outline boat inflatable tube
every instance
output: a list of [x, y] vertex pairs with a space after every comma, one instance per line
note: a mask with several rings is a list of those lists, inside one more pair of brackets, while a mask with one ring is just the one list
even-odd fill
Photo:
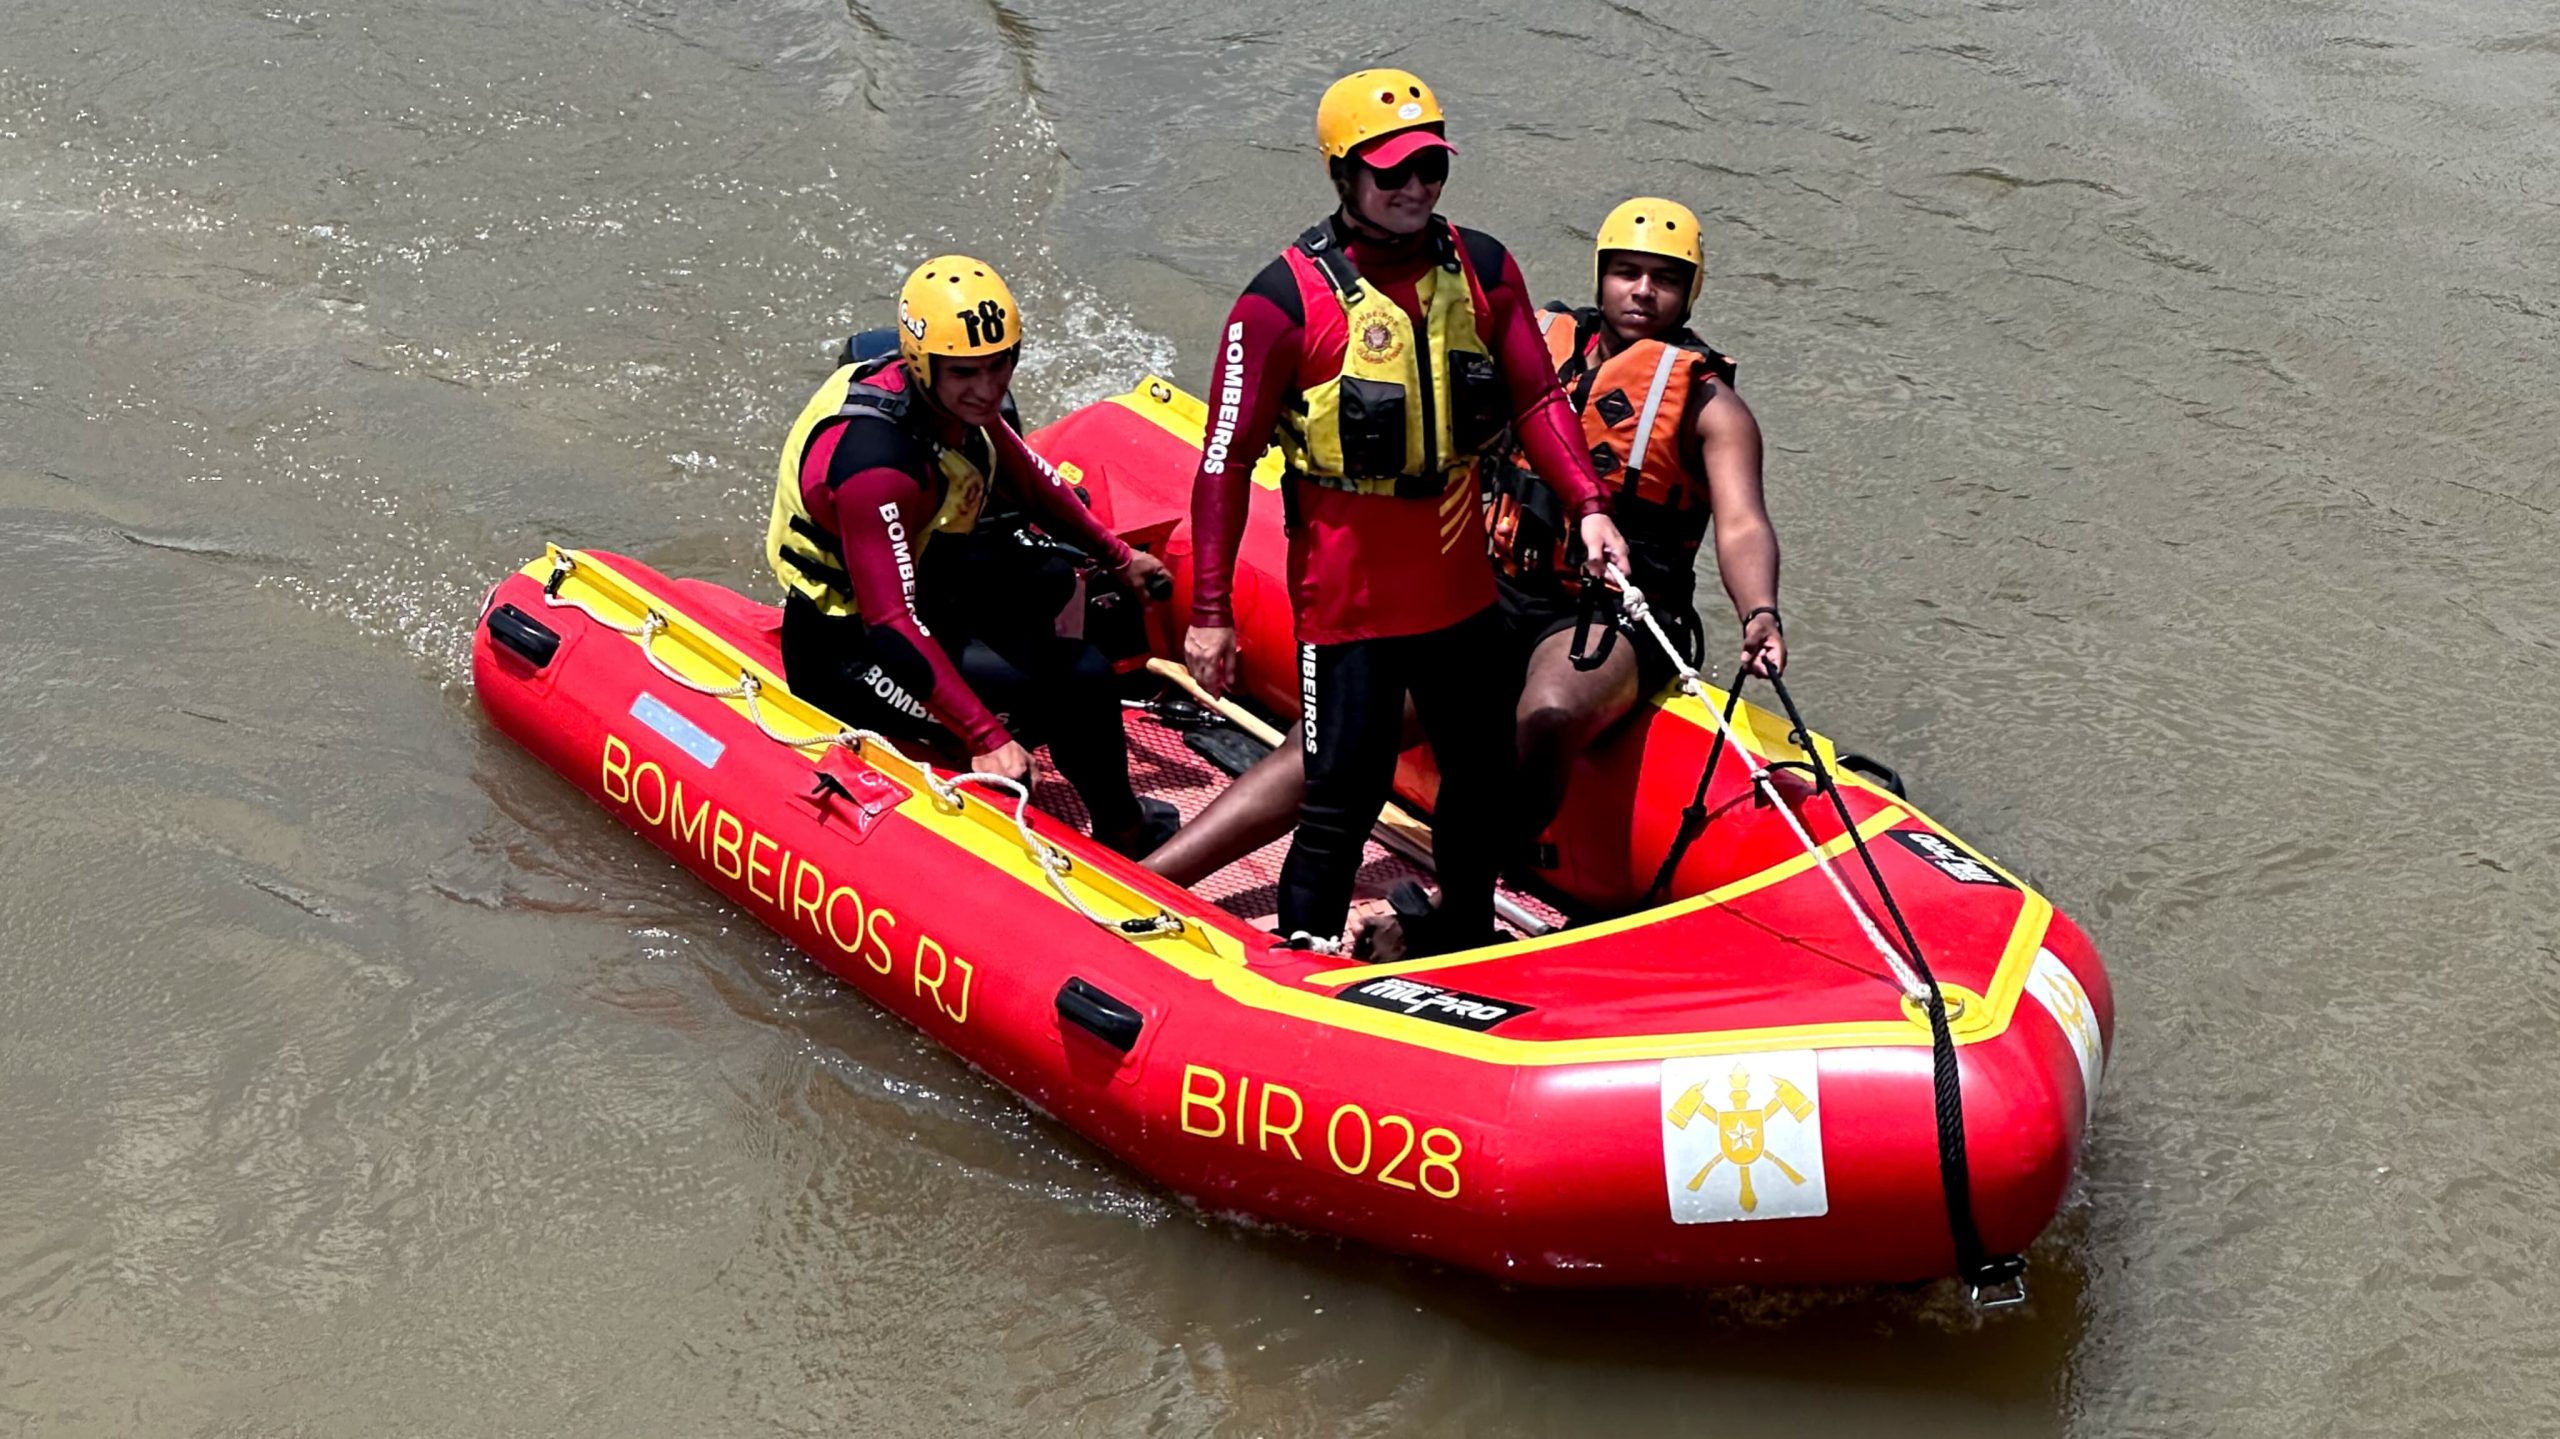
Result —
[[[1285, 947], [1244, 918], [1149, 874], [1055, 819], [978, 788], [953, 790], [919, 759], [854, 740], [782, 682], [775, 608], [611, 554], [554, 547], [496, 586], [474, 638], [476, 694], [496, 728], [823, 967], [1133, 1168], [1199, 1204], [1540, 1285], [1916, 1281], [1954, 1272], [1927, 1015], [1902, 992], [1832, 883], [1836, 873], [1873, 917], [1883, 912], [1829, 798], [1778, 769], [1783, 800], [1831, 867], [1811, 856], [1728, 758], [1710, 787], [1708, 828], [1683, 856], [1664, 904], [1474, 951], [1375, 966]], [[1969, 1162], [1970, 1211], [1989, 1253], [2022, 1253], [2057, 1214], [2093, 1112], [2113, 1030], [2112, 991], [2090, 941], [2032, 887], [1809, 736], [1946, 995]], [[1715, 730], [1699, 700], [1670, 691], [1578, 764], [1556, 827], [1555, 893], [1595, 911], [1635, 903], [1673, 843]], [[1122, 533], [1153, 529], [1179, 578], [1204, 407], [1152, 379], [1033, 436]], [[1249, 691], [1285, 717], [1295, 699], [1275, 474], [1263, 467], [1236, 591]], [[1735, 732], [1763, 764], [1806, 761], [1785, 720], [1743, 703]], [[1432, 779], [1418, 756], [1399, 775], [1408, 801], [1427, 805]], [[1179, 632], [1157, 613], [1156, 652], [1172, 655]]]

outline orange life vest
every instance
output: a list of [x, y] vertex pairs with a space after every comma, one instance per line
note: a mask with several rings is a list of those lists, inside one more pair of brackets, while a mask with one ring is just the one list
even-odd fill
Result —
[[[1595, 471], [1610, 499], [1610, 511], [1629, 544], [1639, 586], [1677, 597], [1692, 591], [1691, 570], [1712, 516], [1708, 488], [1692, 438], [1698, 409], [1713, 397], [1716, 383], [1733, 384], [1736, 361], [1684, 330], [1666, 340], [1640, 340], [1593, 364], [1592, 344], [1601, 323], [1597, 308], [1549, 308], [1537, 318], [1564, 394], [1580, 417]], [[1583, 557], [1554, 497], [1515, 453], [1495, 469], [1487, 526], [1495, 561], [1505, 575], [1518, 579], [1572, 583]]]

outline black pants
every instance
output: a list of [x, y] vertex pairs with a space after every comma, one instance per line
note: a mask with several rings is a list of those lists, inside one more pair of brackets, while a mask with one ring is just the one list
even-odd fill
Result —
[[[1053, 633], [1059, 593], [1034, 552], [1024, 549], [1019, 560], [991, 546], [964, 565], [925, 568], [919, 586], [935, 639], [952, 655], [964, 681], [1027, 748], [1046, 743], [1058, 768], [1084, 800], [1098, 837], [1125, 832], [1141, 819], [1132, 787], [1116, 675], [1094, 645]], [[931, 675], [902, 633], [853, 619], [830, 618], [796, 593], [785, 603], [781, 642], [786, 677], [794, 693], [853, 726], [966, 754], [968, 745], [920, 709]], [[935, 551], [959, 537], [936, 537]]]
[[1503, 803], [1515, 767], [1512, 674], [1505, 664], [1502, 625], [1491, 607], [1458, 624], [1429, 634], [1300, 647], [1306, 788], [1299, 827], [1283, 867], [1278, 890], [1280, 933], [1341, 934], [1366, 840], [1391, 791], [1405, 697], [1409, 692], [1442, 776], [1432, 832], [1443, 898], [1438, 922], [1450, 936], [1490, 937], [1497, 867], [1510, 837]]

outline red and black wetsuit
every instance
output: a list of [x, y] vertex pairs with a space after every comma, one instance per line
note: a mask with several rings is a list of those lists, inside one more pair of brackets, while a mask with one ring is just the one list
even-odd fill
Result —
[[781, 647], [792, 690], [852, 724], [930, 743], [947, 743], [955, 732], [968, 755], [984, 754], [1014, 739], [1007, 724], [1035, 724], [1062, 772], [1085, 798], [1097, 835], [1124, 831], [1140, 817], [1127, 775], [1126, 741], [1111, 665], [1090, 643], [1058, 636], [1053, 625], [1072, 583], [1042, 569], [1042, 555], [1003, 536], [944, 533], [922, 546], [944, 498], [932, 450], [935, 437], [955, 445], [995, 485], [1021, 497], [1037, 525], [1116, 567], [1129, 562], [1130, 548], [1098, 522], [1073, 489], [1003, 424], [980, 437], [933, 411], [919, 398], [901, 423], [865, 417], [840, 420], [810, 436], [801, 468], [802, 503], [835, 540], [861, 617], [832, 619], [795, 591], [786, 599]]
[[[1495, 869], [1511, 827], [1503, 823], [1503, 793], [1513, 765], [1510, 679], [1493, 659], [1499, 642], [1481, 510], [1470, 492], [1454, 518], [1435, 500], [1363, 494], [1292, 479], [1289, 577], [1301, 650], [1307, 790], [1299, 829], [1279, 884], [1280, 930], [1341, 933], [1362, 848], [1391, 787], [1403, 702], [1410, 692], [1442, 773], [1435, 837], [1446, 933], [1469, 941], [1490, 935]], [[1270, 444], [1279, 415], [1292, 396], [1341, 372], [1348, 339], [1339, 303], [1314, 304], [1286, 257], [1266, 266], [1235, 304], [1223, 329], [1210, 387], [1215, 424], [1193, 487], [1194, 626], [1231, 627], [1232, 576], [1248, 510], [1251, 460]], [[1572, 412], [1558, 390], [1519, 266], [1493, 237], [1459, 228], [1480, 333], [1502, 372], [1520, 445], [1575, 519], [1606, 507]], [[1335, 219], [1331, 234], [1365, 282], [1400, 306], [1420, 334], [1425, 322], [1415, 283], [1439, 255], [1430, 233], [1391, 245], [1356, 235]]]

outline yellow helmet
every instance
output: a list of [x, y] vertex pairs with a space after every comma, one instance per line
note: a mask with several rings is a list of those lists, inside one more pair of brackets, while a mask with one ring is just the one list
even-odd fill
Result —
[[[1401, 69], [1375, 68], [1356, 72], [1334, 82], [1321, 98], [1317, 118], [1317, 138], [1327, 161], [1342, 160], [1360, 146], [1381, 137], [1443, 123], [1444, 115], [1431, 89], [1415, 75]], [[1429, 142], [1416, 142], [1406, 150], [1422, 148]], [[1401, 154], [1386, 159], [1389, 166], [1402, 158]]]
[[917, 382], [930, 385], [932, 356], [969, 357], [999, 354], [1019, 345], [1019, 311], [1013, 294], [991, 266], [965, 255], [945, 255], [926, 262], [910, 274], [901, 288], [898, 307], [899, 351]]
[[1654, 197], [1640, 197], [1624, 202], [1610, 212], [1599, 229], [1595, 244], [1595, 286], [1599, 279], [1605, 255], [1611, 251], [1630, 251], [1679, 260], [1691, 266], [1690, 301], [1693, 305], [1703, 280], [1703, 258], [1699, 221], [1692, 211], [1675, 201]]

